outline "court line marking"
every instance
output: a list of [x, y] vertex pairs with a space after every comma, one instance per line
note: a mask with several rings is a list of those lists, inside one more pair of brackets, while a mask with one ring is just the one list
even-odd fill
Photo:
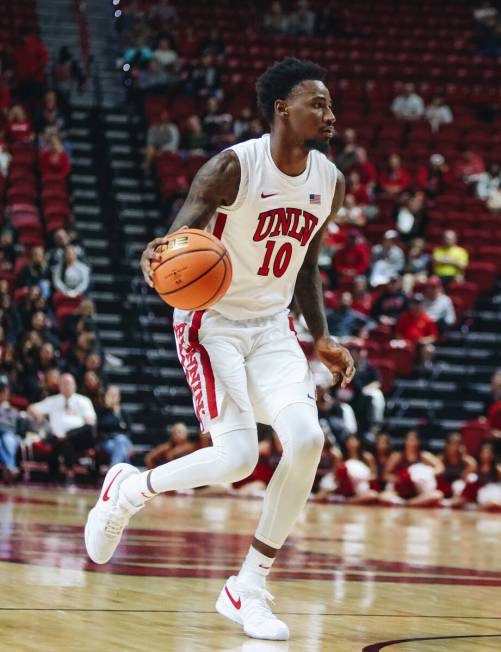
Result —
[[[0, 612], [20, 611], [47, 612], [85, 612], [108, 613], [173, 613], [196, 614], [211, 614], [215, 613], [214, 611], [196, 610], [152, 609], [113, 609], [105, 608], [101, 609], [95, 608], [66, 608], [68, 607], [54, 608], [18, 607], [0, 607]], [[296, 612], [287, 612], [275, 611], [276, 614], [295, 616], [311, 616], [311, 615], [327, 617], [354, 617], [359, 618], [363, 617], [374, 618], [412, 618], [435, 619], [487, 620], [501, 620], [501, 617], [477, 616], [449, 616], [445, 615], [395, 614], [324, 613]]]
[[396, 640], [392, 640], [368, 645], [361, 650], [361, 652], [378, 652], [383, 648], [404, 643], [413, 642], [439, 640], [471, 639], [484, 638], [501, 638], [501, 634], [481, 634], [479, 635], [465, 635], [443, 636], [434, 637], [412, 638]]

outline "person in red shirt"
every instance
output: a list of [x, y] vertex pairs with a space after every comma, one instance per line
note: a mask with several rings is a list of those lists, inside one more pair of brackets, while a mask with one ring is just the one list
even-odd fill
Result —
[[8, 114], [7, 137], [12, 144], [30, 142], [35, 138], [32, 130], [31, 124], [27, 117], [25, 110], [21, 105], [17, 104], [12, 106]]
[[366, 272], [370, 264], [370, 250], [366, 242], [359, 236], [359, 233], [355, 228], [348, 231], [345, 244], [335, 255], [333, 259], [333, 266], [336, 273], [340, 275], [351, 276], [357, 276]]
[[353, 195], [355, 199], [357, 205], [364, 206], [368, 204], [370, 200], [367, 187], [361, 180], [361, 178], [358, 172], [353, 170], [348, 174], [347, 185], [347, 192]]
[[396, 338], [405, 340], [412, 345], [416, 345], [421, 366], [425, 371], [430, 368], [435, 349], [434, 344], [438, 337], [439, 333], [436, 325], [430, 316], [425, 312], [424, 305], [424, 296], [419, 293], [411, 297], [409, 311], [403, 312], [398, 321], [396, 327]]
[[353, 302], [352, 303], [352, 309], [363, 314], [368, 316], [371, 312], [374, 301], [374, 297], [368, 290], [368, 285], [367, 278], [362, 275], [355, 277], [353, 284], [352, 291]]
[[427, 165], [421, 165], [418, 169], [416, 176], [416, 185], [418, 189], [424, 191], [428, 196], [433, 197], [443, 192], [445, 187], [451, 182], [451, 174], [443, 156], [439, 153], [436, 153], [431, 156]]
[[69, 156], [65, 151], [58, 137], [54, 135], [49, 135], [46, 148], [40, 150], [40, 169], [44, 179], [65, 179], [69, 174], [71, 166]]
[[386, 193], [392, 195], [398, 194], [409, 188], [411, 179], [409, 172], [402, 167], [400, 156], [395, 153], [390, 155], [387, 168], [381, 172], [379, 182], [382, 190]]
[[369, 160], [365, 148], [361, 147], [357, 147], [356, 152], [358, 162], [350, 171], [354, 170], [359, 174], [362, 181], [367, 187], [369, 191], [372, 191], [377, 180], [377, 172], [375, 167]]

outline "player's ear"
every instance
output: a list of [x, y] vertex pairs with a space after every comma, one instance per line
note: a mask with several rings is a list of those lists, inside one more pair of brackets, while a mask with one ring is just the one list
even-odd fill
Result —
[[288, 115], [287, 106], [285, 101], [283, 100], [276, 100], [275, 103], [275, 113], [281, 116], [282, 117], [287, 117]]

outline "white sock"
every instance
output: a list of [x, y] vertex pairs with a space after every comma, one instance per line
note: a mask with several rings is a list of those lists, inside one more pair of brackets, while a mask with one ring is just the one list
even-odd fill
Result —
[[269, 573], [274, 561], [274, 558], [267, 557], [256, 549], [251, 545], [245, 560], [238, 575], [238, 579], [244, 583], [261, 588], [265, 586], [266, 577]]
[[156, 494], [152, 489], [149, 477], [151, 471], [147, 471], [139, 474], [133, 474], [128, 477], [121, 483], [119, 491], [119, 501], [125, 508], [136, 508], [142, 506]]

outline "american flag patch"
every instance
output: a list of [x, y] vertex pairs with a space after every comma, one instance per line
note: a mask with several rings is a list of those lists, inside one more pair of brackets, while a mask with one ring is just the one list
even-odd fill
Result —
[[321, 196], [318, 194], [309, 194], [309, 200], [310, 204], [320, 204], [321, 202]]

